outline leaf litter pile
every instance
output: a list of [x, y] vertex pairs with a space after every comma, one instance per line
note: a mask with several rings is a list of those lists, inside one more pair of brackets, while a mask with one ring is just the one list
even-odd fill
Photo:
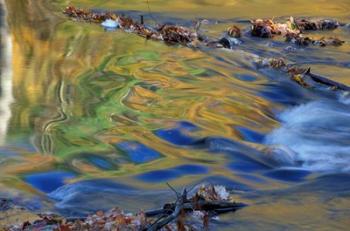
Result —
[[251, 31], [251, 35], [256, 37], [267, 38], [271, 38], [275, 36], [284, 36], [286, 41], [302, 46], [317, 45], [323, 47], [332, 45], [335, 46], [340, 46], [345, 42], [335, 37], [322, 37], [317, 39], [304, 35], [303, 31], [316, 30], [334, 30], [340, 26], [339, 22], [332, 20], [325, 19], [319, 20], [312, 20], [302, 19], [296, 20], [292, 17], [285, 23], [276, 23], [271, 19], [257, 19], [251, 21], [252, 26]]
[[[193, 48], [199, 48], [203, 47], [232, 49], [243, 42], [240, 39], [244, 34], [238, 26], [232, 25], [225, 31], [223, 36], [217, 39], [210, 39], [201, 32], [200, 27], [204, 20], [197, 23], [194, 28], [189, 28], [182, 26], [166, 24], [151, 26], [144, 24], [142, 15], [140, 22], [136, 21], [129, 17], [110, 12], [96, 12], [89, 10], [80, 9], [73, 6], [68, 6], [62, 13], [75, 20], [96, 23], [100, 23], [107, 29], [120, 29], [127, 32], [136, 34], [145, 38], [164, 42], [171, 45], [177, 44]], [[344, 25], [333, 19], [311, 19], [303, 18], [295, 19], [291, 16], [286, 22], [276, 22], [272, 19], [255, 19], [250, 21], [251, 25], [248, 36], [270, 39], [276, 37], [280, 37], [284, 38], [286, 42], [294, 44], [298, 46], [309, 46], [309, 45], [322, 47], [331, 46], [341, 46], [346, 42], [336, 37], [324, 37], [316, 38], [306, 35], [305, 32], [310, 31], [315, 31], [334, 30]], [[324, 88], [332, 90], [350, 91], [350, 87], [340, 83], [331, 80], [323, 76], [312, 73], [310, 68], [287, 62], [281, 58], [264, 58], [251, 54], [252, 60], [261, 68], [269, 68], [280, 71], [287, 74], [291, 80], [303, 87], [308, 88]]]
[[134, 214], [125, 212], [119, 208], [114, 208], [106, 212], [100, 211], [85, 218], [65, 218], [51, 214], [40, 214], [37, 219], [31, 222], [27, 221], [21, 224], [11, 225], [4, 230], [9, 231], [51, 230], [64, 231], [79, 231], [83, 230], [90, 231], [96, 231], [100, 230], [107, 231], [125, 230], [138, 231], [138, 230], [147, 231], [163, 230], [167, 231], [178, 230], [182, 231], [189, 230], [208, 230], [210, 226], [209, 222], [220, 214], [229, 212], [233, 212], [245, 206], [245, 204], [235, 202], [231, 193], [223, 186], [209, 184], [200, 186], [191, 197], [185, 188], [181, 193], [176, 192], [170, 185], [169, 187], [176, 193], [176, 198], [175, 202], [167, 203], [160, 209], [148, 211], [144, 211]]

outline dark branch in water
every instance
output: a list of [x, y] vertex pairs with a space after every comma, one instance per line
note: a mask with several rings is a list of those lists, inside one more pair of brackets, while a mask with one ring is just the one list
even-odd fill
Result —
[[184, 204], [187, 199], [187, 191], [188, 190], [184, 189], [182, 195], [179, 197], [175, 203], [175, 208], [174, 208], [172, 213], [164, 218], [165, 219], [161, 219], [154, 223], [149, 227], [144, 230], [150, 231], [154, 231], [159, 230], [166, 225], [170, 223], [178, 217], [179, 217], [180, 213], [181, 212], [182, 212], [184, 208]]
[[279, 58], [272, 58], [270, 59], [265, 59], [259, 60], [259, 65], [263, 67], [268, 67], [288, 73], [293, 81], [297, 82], [300, 85], [307, 88], [311, 88], [313, 83], [308, 80], [311, 80], [316, 83], [329, 87], [333, 90], [350, 91], [350, 87], [346, 85], [329, 79], [325, 77], [311, 72], [311, 68], [302, 68], [297, 65], [293, 64], [287, 64], [283, 59]]
[[329, 79], [319, 75], [311, 73], [310, 68], [309, 68], [305, 74], [311, 77], [311, 79], [318, 83], [326, 85], [332, 87], [332, 89], [337, 90], [350, 91], [350, 87], [341, 83], [339, 83], [335, 81]]
[[[8, 231], [37, 230], [128, 230], [134, 230], [155, 231], [164, 228], [167, 230], [203, 230], [203, 227], [198, 227], [198, 223], [202, 223], [205, 229], [209, 224], [210, 218], [219, 214], [235, 211], [247, 205], [241, 203], [231, 202], [229, 194], [223, 186], [216, 186], [208, 185], [200, 187], [194, 196], [189, 199], [186, 187], [181, 194], [169, 185], [176, 194], [177, 198], [175, 202], [165, 204], [163, 208], [146, 212], [141, 211], [137, 214], [128, 214], [117, 208], [112, 209], [106, 212], [99, 211], [94, 214], [84, 218], [65, 218], [52, 214], [48, 215], [46, 214], [36, 216], [38, 219], [32, 222], [26, 220], [21, 224], [15, 224], [7, 228]], [[0, 208], [8, 208], [8, 201], [0, 201]], [[191, 217], [192, 223], [186, 220]], [[195, 211], [197, 216], [193, 215]]]

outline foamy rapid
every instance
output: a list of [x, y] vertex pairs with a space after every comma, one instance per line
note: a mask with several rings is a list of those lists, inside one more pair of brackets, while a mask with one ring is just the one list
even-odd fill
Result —
[[346, 95], [340, 97], [339, 102], [335, 101], [322, 101], [312, 102], [299, 106], [293, 108], [282, 113], [279, 118], [281, 121], [281, 127], [273, 131], [266, 137], [265, 142], [268, 145], [282, 145], [294, 151], [294, 158], [299, 165], [303, 168], [315, 171], [350, 171], [350, 108], [346, 103]]

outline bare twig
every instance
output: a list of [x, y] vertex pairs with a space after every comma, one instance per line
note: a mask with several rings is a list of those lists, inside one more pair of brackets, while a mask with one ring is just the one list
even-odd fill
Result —
[[174, 192], [177, 198], [178, 200], [180, 196], [179, 192], [178, 192], [167, 182], [166, 181], [167, 186]]
[[148, 229], [147, 227], [147, 231], [155, 231], [160, 229], [171, 222], [177, 218], [184, 207], [184, 203], [187, 199], [187, 191], [188, 190], [184, 189], [182, 194], [177, 200], [175, 204], [175, 208], [172, 214], [171, 214], [163, 219], [161, 219], [156, 223], [152, 224]]

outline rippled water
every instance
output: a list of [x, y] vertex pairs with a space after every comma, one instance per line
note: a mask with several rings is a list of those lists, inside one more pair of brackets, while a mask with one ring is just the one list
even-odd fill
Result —
[[[80, 215], [102, 208], [121, 206], [131, 211], [156, 207], [173, 197], [164, 183], [169, 182], [178, 188], [203, 182], [223, 184], [237, 191], [237, 199], [250, 205], [237, 213], [224, 215], [217, 226], [222, 230], [345, 230], [350, 224], [350, 95], [321, 89], [315, 90], [303, 89], [282, 73], [265, 69], [259, 69], [251, 62], [255, 54], [264, 57], [283, 57], [291, 62], [310, 65], [313, 71], [350, 86], [350, 28], [344, 27], [331, 33], [347, 41], [342, 47], [309, 47], [287, 52], [285, 42], [243, 37], [243, 44], [233, 50], [218, 49], [195, 50], [179, 46], [169, 46], [119, 31], [106, 33], [99, 25], [72, 22], [60, 14], [67, 1], [23, 0], [6, 0], [9, 30], [2, 17], [2, 30], [0, 112], [0, 196], [17, 198], [32, 209], [60, 212], [65, 215]], [[233, 22], [248, 29], [247, 19], [258, 17], [311, 16], [334, 18], [346, 23], [350, 22], [350, 4], [347, 0], [325, 1], [244, 1], [154, 0], [150, 5], [154, 18], [161, 22], [172, 22], [190, 26], [195, 18], [207, 18], [210, 23], [203, 28], [211, 37], [219, 37], [224, 29]], [[145, 1], [111, 1], [73, 0], [74, 5], [97, 8], [115, 9], [134, 16], [145, 14], [146, 22], [153, 23]]]

